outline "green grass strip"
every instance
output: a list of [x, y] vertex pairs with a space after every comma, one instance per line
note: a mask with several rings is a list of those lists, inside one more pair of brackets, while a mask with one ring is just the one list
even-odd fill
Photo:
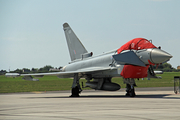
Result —
[[[0, 93], [9, 93], [24, 92], [43, 91], [56, 91], [67, 90], [71, 90], [71, 87], [73, 80], [68, 78], [60, 79], [58, 77], [54, 76], [45, 76], [41, 78], [39, 78], [39, 81], [30, 81], [22, 80], [22, 77], [13, 78], [5, 77], [4, 75], [0, 75]], [[154, 79], [148, 80], [145, 78], [144, 80], [140, 79], [141, 80], [136, 80], [136, 83], [138, 87], [173, 87], [174, 85], [174, 76], [180, 76], [180, 72], [165, 72], [164, 74], [156, 75], [158, 76], [162, 76], [162, 79]], [[113, 78], [112, 81], [121, 85], [121, 88], [125, 88], [125, 85], [122, 78]], [[81, 78], [80, 83], [83, 82], [84, 82], [85, 84], [86, 80]], [[88, 89], [90, 88], [85, 88]]]

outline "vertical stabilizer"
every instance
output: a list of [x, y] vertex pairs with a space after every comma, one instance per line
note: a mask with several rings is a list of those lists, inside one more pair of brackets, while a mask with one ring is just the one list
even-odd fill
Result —
[[87, 51], [81, 42], [75, 34], [71, 28], [68, 24], [69, 23], [64, 23], [63, 26], [66, 38], [66, 39], [68, 46], [71, 59], [71, 61], [78, 59], [80, 59], [82, 54], [87, 53]]

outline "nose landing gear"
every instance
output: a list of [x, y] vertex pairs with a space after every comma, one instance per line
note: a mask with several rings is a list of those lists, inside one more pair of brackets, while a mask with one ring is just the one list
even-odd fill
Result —
[[135, 97], [136, 96], [134, 86], [136, 86], [135, 81], [135, 80], [131, 78], [127, 78], [125, 79], [124, 77], [123, 81], [124, 79], [124, 83], [126, 83], [126, 93], [127, 91], [126, 96]]

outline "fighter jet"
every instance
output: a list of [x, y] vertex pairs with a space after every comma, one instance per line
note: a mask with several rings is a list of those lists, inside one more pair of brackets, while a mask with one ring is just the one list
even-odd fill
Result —
[[71, 97], [78, 97], [82, 90], [79, 82], [81, 78], [85, 78], [87, 81], [84, 87], [89, 87], [96, 90], [115, 91], [119, 90], [121, 88], [120, 85], [111, 81], [112, 77], [123, 77], [123, 80], [126, 85], [126, 96], [134, 97], [136, 95], [135, 92], [134, 86], [136, 86], [135, 79], [144, 78], [157, 78], [157, 77], [152, 68], [153, 65], [158, 65], [168, 61], [172, 58], [172, 55], [162, 50], [154, 45], [148, 40], [144, 38], [136, 38], [131, 40], [117, 49], [102, 54], [94, 57], [92, 52], [88, 52], [69, 25], [68, 23], [64, 23], [63, 26], [67, 43], [69, 50], [71, 61], [69, 64], [63, 67], [60, 72], [43, 73], [27, 74], [7, 73], [6, 76], [8, 77], [23, 76], [23, 79], [28, 80], [39, 81], [31, 76], [38, 77], [42, 77], [45, 75], [55, 75], [60, 78], [73, 78], [72, 88], [71, 93]]

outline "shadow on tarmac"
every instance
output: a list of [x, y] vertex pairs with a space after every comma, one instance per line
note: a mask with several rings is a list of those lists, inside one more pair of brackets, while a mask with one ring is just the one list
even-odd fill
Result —
[[170, 99], [180, 99], [180, 97], [167, 97], [173, 94], [157, 94], [155, 95], [136, 95], [135, 97], [131, 97], [123, 95], [86, 95], [88, 96], [84, 95], [83, 95], [79, 97], [75, 97], [63, 96], [51, 97], [53, 96], [49, 97], [28, 97], [26, 98], [33, 99], [41, 98], [45, 98], [50, 99], [48, 98], [52, 99], [55, 98], [53, 99], [58, 98], [70, 98], [68, 99], [76, 98], [74, 99], [79, 98], [79, 99], [84, 98], [135, 98], [133, 99], [140, 98], [155, 98]]

